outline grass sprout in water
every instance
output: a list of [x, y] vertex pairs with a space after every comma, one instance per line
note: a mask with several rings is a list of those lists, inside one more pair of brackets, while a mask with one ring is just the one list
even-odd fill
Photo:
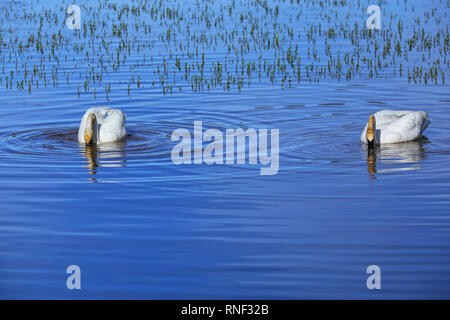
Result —
[[136, 89], [154, 88], [165, 94], [173, 94], [187, 90], [202, 92], [214, 90], [240, 91], [253, 84], [270, 85], [285, 89], [302, 82], [318, 84], [322, 81], [348, 81], [378, 78], [384, 79], [399, 78], [408, 83], [438, 85], [449, 81], [449, 59], [450, 39], [448, 25], [449, 0], [437, 0], [426, 3], [426, 9], [416, 10], [416, 4], [407, 0], [381, 3], [382, 30], [369, 30], [365, 26], [369, 1], [328, 0], [222, 1], [213, 4], [209, 1], [146, 1], [142, 0], [122, 1], [86, 1], [81, 4], [81, 29], [72, 31], [66, 27], [66, 9], [71, 3], [63, 1], [55, 7], [38, 0], [29, 3], [17, 1], [0, 4], [0, 59], [1, 67], [0, 90], [16, 90], [30, 94], [41, 88], [71, 87], [78, 98], [82, 95], [91, 94], [95, 98], [102, 93], [108, 101], [118, 91], [123, 91], [130, 97]]

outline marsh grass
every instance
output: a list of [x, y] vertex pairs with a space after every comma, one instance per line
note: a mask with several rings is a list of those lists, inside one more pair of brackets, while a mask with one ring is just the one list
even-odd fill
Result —
[[16, 90], [30, 94], [42, 87], [72, 87], [77, 96], [92, 94], [95, 99], [101, 93], [109, 101], [112, 95], [111, 83], [116, 90], [123, 90], [128, 96], [147, 87], [159, 89], [162, 94], [172, 94], [190, 89], [194, 92], [207, 92], [212, 90], [241, 91], [256, 82], [286, 89], [301, 83], [319, 83], [323, 81], [352, 81], [360, 79], [388, 79], [396, 77], [413, 84], [439, 85], [448, 82], [450, 40], [447, 15], [449, 0], [435, 0], [425, 9], [419, 10], [407, 0], [382, 5], [383, 30], [369, 30], [365, 28], [367, 2], [361, 1], [333, 0], [223, 1], [212, 3], [208, 1], [155, 1], [133, 0], [126, 3], [98, 0], [82, 4], [82, 26], [80, 30], [68, 30], [65, 25], [67, 3], [50, 6], [37, 1], [31, 6], [0, 5], [0, 60], [1, 68], [0, 87], [4, 90]]

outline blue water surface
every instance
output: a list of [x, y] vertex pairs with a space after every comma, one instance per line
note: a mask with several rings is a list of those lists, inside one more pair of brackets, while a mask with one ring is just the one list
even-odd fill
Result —
[[[194, 92], [190, 83], [177, 74], [172, 94], [163, 91], [155, 64], [166, 57], [173, 68], [175, 57], [169, 58], [170, 45], [158, 41], [165, 27], [156, 25], [147, 36], [154, 47], [132, 52], [120, 70], [107, 72], [95, 95], [83, 89], [85, 74], [91, 67], [84, 54], [59, 47], [59, 86], [43, 85], [30, 91], [5, 88], [5, 74], [0, 90], [0, 299], [363, 299], [450, 298], [450, 134], [450, 99], [448, 62], [437, 48], [425, 62], [440, 58], [447, 83], [408, 83], [408, 76], [394, 76], [391, 65], [378, 76], [370, 77], [365, 70], [352, 80], [325, 78], [318, 83], [307, 77], [302, 63], [302, 81], [281, 87], [278, 73], [274, 84], [264, 76], [226, 90], [221, 86]], [[280, 129], [279, 172], [274, 175], [260, 175], [261, 164], [194, 164], [174, 165], [171, 159], [173, 130], [183, 128], [193, 133], [195, 121], [202, 121], [204, 129]], [[381, 146], [373, 156], [358, 139], [370, 114], [382, 109], [426, 111], [432, 121], [424, 139], [407, 144]], [[127, 115], [128, 138], [125, 145], [85, 146], [77, 143], [79, 120], [87, 108], [104, 105], [122, 109]], [[348, 13], [349, 4], [323, 8], [313, 0], [302, 6], [290, 1], [276, 1], [282, 20], [303, 35], [299, 42], [306, 65], [308, 47], [304, 30], [320, 22], [313, 20], [302, 24], [288, 19], [294, 5], [306, 18], [314, 13], [341, 12], [339, 24], [347, 21], [346, 14], [364, 28], [368, 3], [362, 1], [358, 13]], [[43, 17], [47, 8], [58, 12], [69, 4], [65, 2], [39, 2], [1, 1], [10, 14], [1, 26], [3, 39], [26, 37], [35, 26], [20, 19], [20, 7]], [[442, 19], [436, 30], [448, 24], [448, 2], [409, 1], [399, 7], [381, 2], [382, 11], [400, 15], [406, 26], [436, 7]], [[66, 267], [78, 264], [82, 273], [82, 290], [67, 290]], [[382, 275], [381, 290], [367, 290], [368, 265], [380, 265]], [[16, 68], [14, 54], [17, 47], [14, 43], [1, 47], [2, 62], [7, 74]], [[220, 44], [215, 47], [204, 46], [206, 65], [225, 58], [226, 48]], [[42, 28], [42, 39], [51, 39], [52, 32], [75, 32], [64, 27], [64, 10], [59, 17], [58, 27]], [[31, 66], [43, 56], [26, 50], [19, 58], [18, 70], [27, 61]], [[166, 6], [195, 11], [195, 1], [170, 1]], [[419, 51], [412, 54], [403, 67], [419, 65], [422, 57]], [[220, 11], [228, 2], [211, 2], [212, 10]], [[183, 61], [201, 62], [201, 52], [198, 57], [184, 55]], [[47, 75], [51, 77], [54, 56], [46, 64]], [[114, 24], [117, 14], [110, 8], [108, 24]], [[245, 57], [257, 61], [257, 54], [251, 49]], [[117, 39], [107, 33], [104, 39], [113, 39], [112, 48], [119, 44]], [[133, 74], [142, 77], [142, 87], [137, 87]], [[73, 80], [66, 84], [65, 76], [69, 69]], [[237, 4], [234, 9], [238, 18], [243, 8]], [[147, 62], [140, 66], [131, 66], [141, 62], [145, 51]], [[80, 8], [90, 15], [86, 0]], [[109, 81], [112, 90], [107, 96], [105, 86]], [[383, 23], [395, 19], [386, 13]], [[269, 62], [272, 56], [268, 49], [264, 56]], [[187, 43], [182, 32], [177, 40]], [[84, 42], [83, 37], [73, 36], [75, 41]]]

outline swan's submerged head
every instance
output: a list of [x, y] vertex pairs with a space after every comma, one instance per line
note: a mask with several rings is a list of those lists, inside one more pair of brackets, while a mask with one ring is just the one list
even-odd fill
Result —
[[375, 145], [375, 144], [376, 124], [374, 115], [371, 115], [369, 118], [368, 125], [366, 133], [366, 137], [369, 149], [373, 149]]
[[85, 129], [84, 132], [84, 139], [86, 144], [88, 145], [95, 142], [96, 141], [97, 127], [97, 121], [96, 117], [94, 113], [90, 113], [88, 116]]

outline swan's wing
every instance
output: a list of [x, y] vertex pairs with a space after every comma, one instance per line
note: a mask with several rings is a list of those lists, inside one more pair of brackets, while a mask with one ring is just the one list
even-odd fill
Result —
[[80, 143], [84, 143], [84, 136], [83, 136], [86, 126], [86, 113], [85, 116], [84, 114], [80, 123], [78, 134], [78, 142]]
[[121, 110], [117, 109], [110, 109], [107, 113], [107, 115], [102, 124], [100, 128], [99, 138], [101, 143], [115, 142], [124, 140], [126, 136], [125, 115]]
[[[376, 142], [379, 143], [380, 141], [380, 132], [391, 124], [399, 119], [404, 115], [412, 111], [402, 111], [386, 110], [382, 110], [375, 113], [374, 114], [376, 125], [377, 132], [376, 133]], [[364, 129], [361, 134], [360, 139], [362, 143], [367, 143], [366, 138], [366, 133], [368, 125], [368, 122], [367, 122]]]
[[400, 117], [407, 114], [415, 112], [416, 111], [400, 110], [380, 110], [382, 111], [378, 111], [376, 114], [380, 116], [391, 117]]
[[377, 129], [381, 130], [389, 125], [394, 122], [398, 120], [405, 115], [415, 112], [413, 111], [406, 111], [386, 110], [382, 110], [377, 112], [373, 115], [375, 116]]
[[410, 112], [405, 114], [381, 130], [380, 135], [380, 143], [396, 143], [410, 141], [420, 138], [423, 131], [422, 130], [427, 120], [428, 115], [422, 111], [415, 112]]

